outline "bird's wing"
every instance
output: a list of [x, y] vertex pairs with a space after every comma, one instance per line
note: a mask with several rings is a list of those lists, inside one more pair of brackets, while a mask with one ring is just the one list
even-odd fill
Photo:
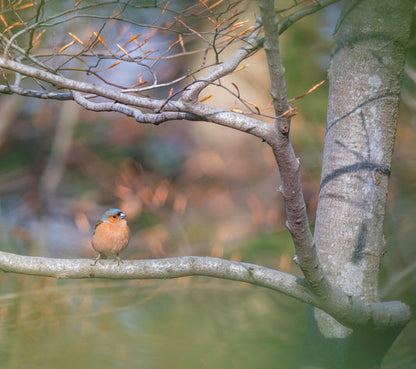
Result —
[[94, 228], [94, 235], [95, 233], [95, 232], [98, 226], [102, 223], [104, 222], [101, 220], [99, 220], [96, 224]]

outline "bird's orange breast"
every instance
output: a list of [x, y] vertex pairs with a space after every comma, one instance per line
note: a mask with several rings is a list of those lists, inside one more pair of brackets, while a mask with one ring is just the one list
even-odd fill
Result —
[[106, 222], [102, 222], [96, 227], [94, 235], [91, 242], [94, 249], [98, 252], [115, 255], [120, 253], [127, 247], [129, 240], [130, 236], [130, 232], [126, 222], [115, 224], [111, 224]]

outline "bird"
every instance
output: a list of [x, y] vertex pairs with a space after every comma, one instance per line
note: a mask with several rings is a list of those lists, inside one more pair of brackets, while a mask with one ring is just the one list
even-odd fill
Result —
[[128, 245], [130, 237], [130, 231], [127, 224], [126, 215], [119, 209], [114, 207], [105, 211], [100, 220], [96, 223], [91, 243], [94, 250], [98, 252], [98, 255], [93, 265], [96, 265], [97, 261], [101, 259], [107, 259], [107, 255], [112, 255], [119, 266], [122, 261], [119, 255]]

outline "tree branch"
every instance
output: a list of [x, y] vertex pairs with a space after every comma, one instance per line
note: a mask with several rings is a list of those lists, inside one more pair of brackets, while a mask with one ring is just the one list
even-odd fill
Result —
[[278, 291], [304, 302], [313, 304], [314, 298], [303, 284], [303, 279], [275, 270], [253, 264], [232, 261], [218, 258], [189, 256], [150, 260], [123, 260], [122, 264], [119, 266], [111, 260], [103, 260], [94, 265], [91, 259], [65, 259], [25, 256], [0, 251], [0, 270], [7, 272], [64, 279], [103, 278], [110, 279], [156, 279], [177, 278], [187, 276], [207, 276], [244, 282]]
[[[55, 86], [72, 91], [71, 98], [76, 96], [77, 103], [87, 109], [97, 111], [115, 111], [134, 118], [141, 123], [159, 124], [166, 121], [184, 119], [194, 121], [205, 121], [221, 125], [251, 134], [264, 140], [271, 134], [273, 130], [271, 125], [260, 120], [248, 117], [244, 115], [222, 109], [211, 107], [198, 101], [193, 104], [185, 104], [181, 101], [169, 101], [131, 95], [117, 90], [107, 88], [91, 83], [76, 81], [57, 74], [54, 74], [13, 61], [0, 56], [0, 67], [34, 78], [48, 82]], [[14, 86], [7, 86], [3, 88], [3, 92], [8, 93], [14, 92], [23, 95], [30, 95], [34, 97], [58, 99], [71, 99], [67, 93], [50, 92], [43, 93], [32, 90], [27, 90]], [[87, 100], [80, 92], [88, 93], [97, 96], [106, 98], [113, 101], [103, 103], [97, 103]], [[139, 109], [135, 109], [130, 106], [153, 110], [157, 113], [150, 114], [142, 113]], [[0, 85], [0, 93], [2, 89]]]
[[281, 60], [279, 48], [279, 36], [278, 23], [275, 17], [274, 0], [260, 0], [259, 4], [265, 35], [264, 49], [265, 48], [271, 81], [271, 90], [276, 116], [275, 133], [266, 140], [272, 148], [278, 165], [282, 181], [281, 191], [285, 203], [287, 218], [287, 225], [294, 241], [298, 262], [307, 280], [315, 294], [321, 298], [329, 296], [332, 288], [325, 275], [320, 265], [314, 244], [312, 234], [310, 229], [300, 181], [300, 162], [296, 157], [289, 139], [290, 123], [291, 115], [284, 113], [290, 110], [287, 98], [284, 71]]
[[133, 96], [129, 94], [125, 94], [113, 89], [109, 89], [98, 85], [97, 84], [77, 81], [55, 74], [28, 66], [11, 60], [4, 57], [0, 57], [0, 67], [14, 71], [30, 77], [35, 78], [50, 83], [56, 87], [88, 93], [107, 98], [111, 100], [130, 105], [157, 110], [166, 105], [166, 109], [177, 111], [177, 109], [172, 101], [166, 103], [165, 100], [159, 100], [150, 98]]
[[194, 114], [198, 115], [203, 120], [224, 126], [248, 133], [260, 138], [265, 141], [272, 135], [274, 130], [273, 125], [247, 116], [226, 110], [209, 106], [198, 102], [191, 105], [182, 103], [180, 100], [177, 105], [180, 109], [189, 110]]
[[159, 279], [176, 278], [188, 276], [206, 276], [243, 282], [277, 291], [324, 310], [345, 325], [357, 329], [363, 328], [384, 329], [401, 329], [408, 321], [410, 317], [409, 309], [402, 302], [367, 303], [357, 298], [347, 295], [340, 290], [334, 290], [336, 299], [331, 299], [330, 303], [319, 299], [311, 292], [303, 279], [282, 272], [257, 265], [210, 257], [202, 257], [190, 256], [151, 260], [124, 260], [121, 267], [111, 260], [101, 261], [94, 265], [91, 259], [62, 259], [41, 257], [25, 256], [0, 251], [0, 271], [30, 275], [66, 279], [100, 278], [111, 279]]
[[[294, 24], [305, 17], [314, 13], [328, 6], [340, 1], [341, 0], [315, 0], [314, 3], [306, 8], [298, 10], [292, 14], [282, 22], [280, 26], [278, 31], [279, 35], [280, 35], [286, 31]], [[260, 48], [264, 46], [265, 38], [263, 37], [257, 40], [256, 48]]]
[[290, 109], [288, 101], [285, 81], [284, 70], [281, 60], [279, 45], [279, 39], [278, 20], [275, 15], [274, 1], [264, 0], [259, 1], [259, 6], [261, 13], [262, 24], [263, 24], [265, 36], [264, 48], [266, 53], [270, 78], [271, 84], [271, 93], [273, 100], [273, 104], [277, 118]]
[[90, 101], [84, 97], [83, 97], [81, 93], [76, 91], [72, 91], [73, 99], [80, 105], [86, 109], [98, 112], [100, 111], [113, 112], [117, 112], [133, 118], [140, 123], [148, 123], [157, 125], [163, 122], [175, 120], [186, 120], [199, 121], [203, 120], [202, 118], [190, 113], [174, 111], [155, 113], [156, 114], [147, 113], [143, 113], [138, 109], [133, 108], [120, 103], [112, 102], [97, 103]]
[[71, 93], [66, 93], [54, 92], [44, 91], [29, 89], [25, 89], [15, 85], [0, 85], [0, 93], [9, 94], [14, 94], [23, 96], [32, 97], [43, 99], [67, 100], [73, 100], [73, 97]]
[[237, 50], [226, 60], [200, 77], [197, 81], [188, 86], [181, 98], [182, 102], [186, 105], [191, 105], [198, 101], [198, 97], [201, 91], [211, 83], [233, 72], [243, 60], [247, 58], [257, 47], [257, 37], [260, 30], [260, 20], [257, 19], [254, 30], [244, 45]]
[[341, 1], [339, 0], [316, 0], [312, 5], [306, 8], [300, 10], [296, 12], [291, 15], [283, 22], [282, 23], [279, 29], [279, 34], [281, 34], [285, 31], [296, 22], [301, 19], [318, 11], [332, 4]]

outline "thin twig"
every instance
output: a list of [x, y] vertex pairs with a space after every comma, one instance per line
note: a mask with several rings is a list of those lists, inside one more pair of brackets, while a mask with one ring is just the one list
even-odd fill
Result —
[[339, 0], [315, 0], [312, 5], [306, 8], [300, 10], [296, 12], [291, 15], [286, 19], [282, 23], [279, 30], [279, 34], [281, 34], [287, 30], [288, 28], [301, 19], [318, 11], [332, 4], [341, 1]]
[[192, 105], [196, 102], [201, 91], [211, 83], [231, 73], [238, 67], [240, 63], [252, 53], [256, 45], [256, 39], [260, 30], [259, 22], [257, 22], [254, 30], [244, 45], [234, 52], [228, 59], [211, 70], [199, 78], [198, 78], [196, 82], [190, 85], [184, 93], [181, 99], [183, 103]]

